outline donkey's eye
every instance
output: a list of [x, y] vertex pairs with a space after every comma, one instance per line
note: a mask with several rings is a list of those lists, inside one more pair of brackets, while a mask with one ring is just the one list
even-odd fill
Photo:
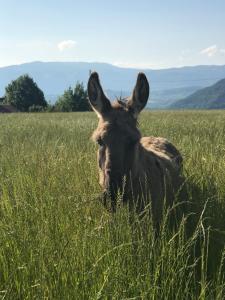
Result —
[[97, 142], [99, 146], [103, 146], [104, 144], [103, 140], [100, 138], [99, 139], [98, 137]]

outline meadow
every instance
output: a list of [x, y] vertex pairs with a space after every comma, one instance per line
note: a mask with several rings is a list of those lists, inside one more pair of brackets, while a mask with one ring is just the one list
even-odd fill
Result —
[[[225, 111], [146, 111], [141, 114], [139, 125], [143, 136], [153, 135], [166, 137], [176, 145], [184, 157], [184, 174], [186, 178], [188, 190], [188, 209], [176, 228], [170, 228], [167, 217], [169, 213], [166, 209], [160, 235], [155, 239], [149, 216], [136, 220], [136, 232], [131, 227], [127, 207], [120, 207], [116, 214], [112, 215], [105, 210], [96, 198], [101, 191], [98, 182], [98, 173], [96, 157], [97, 146], [89, 139], [97, 124], [97, 116], [93, 113], [52, 113], [0, 115], [0, 299], [219, 299], [225, 299], [225, 139]], [[141, 233], [145, 226], [145, 235]]]

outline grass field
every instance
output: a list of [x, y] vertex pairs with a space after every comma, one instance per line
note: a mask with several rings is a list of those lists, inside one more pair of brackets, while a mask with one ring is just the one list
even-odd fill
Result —
[[[154, 239], [150, 221], [147, 217], [137, 222], [136, 232], [131, 230], [127, 208], [122, 206], [114, 216], [110, 215], [95, 198], [100, 191], [96, 158], [96, 147], [89, 138], [97, 123], [97, 118], [93, 113], [29, 114], [20, 114], [0, 115], [0, 299], [219, 299], [225, 299], [225, 278], [224, 274], [225, 242], [225, 111], [214, 111], [178, 112], [166, 111], [164, 112], [143, 112], [140, 121], [140, 128], [143, 135], [153, 135], [166, 137], [174, 143], [182, 153], [184, 158], [184, 171], [188, 184], [189, 203], [187, 214], [176, 229], [170, 230], [165, 217], [160, 238]], [[141, 236], [143, 226], [147, 227], [146, 234]]]

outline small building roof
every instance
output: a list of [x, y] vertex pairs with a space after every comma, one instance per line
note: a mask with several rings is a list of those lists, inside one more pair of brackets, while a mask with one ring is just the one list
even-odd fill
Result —
[[6, 104], [2, 104], [4, 105], [0, 105], [0, 113], [9, 113], [18, 112], [18, 111], [14, 106]]

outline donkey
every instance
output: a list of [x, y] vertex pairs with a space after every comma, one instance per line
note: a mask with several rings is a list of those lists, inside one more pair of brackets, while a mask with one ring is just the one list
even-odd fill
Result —
[[103, 188], [104, 202], [106, 206], [106, 198], [110, 199], [112, 212], [116, 210], [116, 201], [121, 194], [122, 202], [128, 202], [131, 208], [135, 202], [136, 211], [141, 212], [145, 209], [146, 205], [150, 205], [152, 209], [153, 223], [159, 224], [162, 217], [163, 207], [164, 201], [171, 205], [183, 182], [181, 173], [182, 167], [182, 157], [180, 153], [173, 144], [164, 138], [160, 137], [141, 137], [141, 133], [137, 127], [137, 117], [148, 101], [149, 93], [149, 83], [144, 73], [138, 73], [137, 80], [132, 95], [124, 101], [117, 100], [112, 104], [104, 93], [100, 83], [98, 73], [94, 72], [90, 76], [88, 83], [88, 95], [91, 106], [96, 113], [99, 119], [98, 127], [93, 134], [93, 140], [98, 143], [99, 147], [98, 152], [98, 160], [100, 184]]

